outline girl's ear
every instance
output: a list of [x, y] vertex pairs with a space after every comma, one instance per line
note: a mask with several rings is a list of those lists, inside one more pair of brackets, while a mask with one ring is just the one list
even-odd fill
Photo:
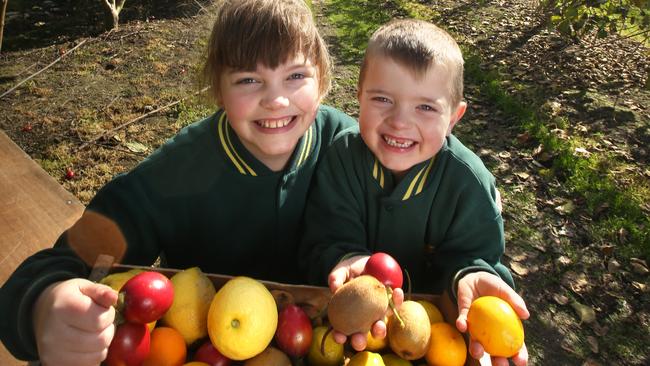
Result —
[[467, 103], [463, 101], [461, 101], [456, 108], [451, 114], [450, 118], [450, 122], [447, 131], [446, 135], [449, 136], [451, 133], [455, 125], [458, 123], [465, 113], [467, 108]]

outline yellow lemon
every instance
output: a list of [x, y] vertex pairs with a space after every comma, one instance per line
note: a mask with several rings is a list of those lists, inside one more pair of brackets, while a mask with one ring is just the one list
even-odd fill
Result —
[[207, 325], [207, 316], [213, 298], [214, 298], [216, 291], [212, 282], [198, 267], [193, 267], [177, 273], [170, 279], [174, 288], [174, 297], [173, 304], [163, 317], [162, 320], [165, 324], [177, 330], [183, 337], [188, 346], [197, 340], [208, 336]]
[[125, 272], [114, 273], [107, 276], [101, 279], [99, 283], [106, 285], [110, 287], [115, 291], [119, 292], [123, 285], [130, 279], [140, 273], [144, 271], [140, 269], [132, 269]]
[[439, 322], [444, 322], [444, 319], [440, 311], [435, 305], [428, 301], [424, 300], [418, 300], [417, 302], [421, 304], [424, 308], [429, 318], [431, 324]]
[[221, 354], [233, 360], [244, 360], [250, 358], [264, 351], [271, 341], [275, 333], [278, 321], [278, 312], [274, 298], [267, 288], [260, 282], [248, 277], [241, 276], [231, 279], [217, 292], [212, 301], [208, 314], [208, 333], [213, 344]]
[[382, 356], [382, 358], [385, 365], [386, 366], [412, 366], [412, 364], [410, 361], [403, 359], [398, 356], [394, 354], [386, 354]]
[[510, 357], [516, 354], [522, 346], [524, 341], [524, 332], [522, 323], [512, 307], [503, 299], [493, 296], [483, 296], [475, 300], [470, 307], [467, 320], [470, 337], [481, 343], [487, 353], [493, 356]]
[[464, 366], [467, 355], [467, 348], [463, 337], [457, 329], [449, 324], [442, 322], [431, 324], [431, 338], [429, 348], [424, 356], [429, 366]]
[[356, 354], [351, 358], [347, 366], [385, 366], [382, 357], [377, 353], [367, 351], [363, 351]]
[[321, 344], [324, 336], [328, 329], [326, 326], [317, 326], [313, 331], [312, 342], [307, 357], [310, 366], [337, 366], [343, 364], [344, 350], [344, 345], [336, 343], [333, 337], [333, 333], [331, 331], [327, 336], [323, 348], [324, 353], [321, 353]]

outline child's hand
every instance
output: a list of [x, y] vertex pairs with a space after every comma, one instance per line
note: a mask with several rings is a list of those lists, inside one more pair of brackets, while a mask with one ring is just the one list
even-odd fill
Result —
[[63, 366], [67, 365], [82, 366], [97, 366], [106, 358], [108, 348], [113, 337], [115, 328], [113, 324], [115, 313], [114, 305], [117, 300], [117, 293], [108, 286], [97, 284], [84, 279], [72, 279], [62, 282], [54, 283], [45, 289], [36, 302], [33, 315], [35, 336], [41, 364]]
[[[467, 328], [467, 316], [471, 303], [480, 296], [496, 296], [506, 301], [510, 304], [521, 319], [527, 319], [529, 314], [524, 301], [517, 293], [502, 280], [498, 277], [488, 272], [474, 272], [466, 275], [459, 280], [457, 294], [459, 315], [456, 321], [456, 327], [462, 332], [466, 332]], [[513, 363], [517, 366], [523, 366], [527, 365], [528, 355], [525, 343], [518, 353], [511, 358]], [[470, 340], [469, 350], [472, 357], [479, 359], [483, 356], [484, 350], [480, 343]], [[492, 357], [492, 365], [497, 366], [508, 366], [508, 362], [506, 358], [500, 357]]]
[[[345, 283], [352, 279], [361, 275], [369, 258], [366, 254], [352, 257], [342, 261], [333, 269], [328, 278], [328, 284], [333, 294]], [[351, 339], [350, 343], [356, 351], [362, 351], [367, 347], [366, 334], [358, 333], [350, 335]], [[373, 324], [371, 331], [374, 338], [383, 339], [386, 335], [386, 324], [381, 319]], [[404, 294], [401, 288], [397, 289], [393, 289], [393, 301], [398, 308], [402, 303], [404, 298]], [[347, 338], [344, 334], [334, 330], [333, 337], [337, 343], [342, 344], [346, 342]]]

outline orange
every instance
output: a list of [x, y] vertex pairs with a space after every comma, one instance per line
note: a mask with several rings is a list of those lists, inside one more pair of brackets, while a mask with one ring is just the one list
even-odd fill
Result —
[[464, 366], [467, 355], [467, 348], [463, 337], [459, 331], [454, 327], [447, 323], [441, 322], [431, 324], [431, 336], [430, 344], [425, 357], [429, 366]]
[[180, 333], [174, 329], [169, 327], [159, 327], [154, 329], [151, 333], [150, 353], [141, 366], [182, 366], [186, 360], [187, 351], [184, 339]]
[[229, 359], [239, 361], [251, 358], [265, 350], [274, 337], [278, 321], [278, 312], [274, 297], [264, 285], [258, 281], [248, 277], [240, 276], [232, 279], [225, 283], [213, 298], [208, 313], [207, 325], [210, 338], [213, 344], [218, 351]]
[[467, 320], [469, 333], [471, 338], [479, 342], [484, 348], [486, 352], [493, 356], [499, 356], [508, 358], [516, 354], [522, 347], [524, 340], [524, 332], [522, 323], [512, 307], [503, 299], [493, 296], [483, 296], [475, 300], [470, 307]]

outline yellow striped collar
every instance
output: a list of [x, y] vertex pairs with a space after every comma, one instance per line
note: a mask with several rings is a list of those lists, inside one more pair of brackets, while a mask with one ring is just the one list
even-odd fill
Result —
[[226, 115], [224, 111], [219, 118], [218, 125], [218, 132], [219, 140], [226, 154], [233, 164], [241, 174], [245, 175], [249, 174], [253, 176], [257, 176], [257, 174], [240, 156], [235, 149], [231, 140], [230, 135], [230, 127], [226, 119]]
[[[399, 186], [407, 185], [406, 191], [401, 198], [401, 200], [406, 200], [421, 193], [425, 185], [435, 159], [433, 156], [426, 164], [423, 164], [417, 173], [409, 182], [403, 181], [399, 183]], [[372, 176], [378, 183], [382, 189], [386, 189], [386, 174], [385, 169], [375, 156], [374, 159], [374, 163], [372, 169]], [[408, 179], [413, 174], [407, 174], [404, 179]]]
[[313, 146], [315, 143], [315, 132], [316, 128], [313, 123], [302, 137], [302, 144], [300, 148], [298, 153], [296, 162], [293, 168], [298, 168], [307, 161], [310, 156], [313, 152]]

